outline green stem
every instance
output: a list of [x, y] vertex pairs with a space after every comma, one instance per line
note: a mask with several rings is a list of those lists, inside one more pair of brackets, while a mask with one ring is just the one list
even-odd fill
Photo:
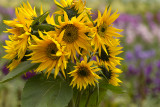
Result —
[[[66, 70], [64, 70], [66, 77], [66, 81], [68, 81], [68, 75]], [[63, 76], [62, 72], [61, 75]]]
[[75, 107], [79, 107], [80, 99], [81, 99], [82, 91], [78, 91], [78, 93], [76, 101]]
[[91, 94], [89, 94], [86, 102], [85, 107], [89, 106], [88, 105]]
[[94, 91], [94, 88], [91, 92], [91, 89], [89, 85], [89, 92], [85, 106], [86, 107], [88, 106], [89, 100]]
[[99, 71], [103, 76], [105, 79], [105, 81], [106, 79], [108, 83], [108, 80], [106, 76], [104, 75], [102, 71]]
[[74, 102], [72, 98], [68, 105], [68, 107], [75, 107], [74, 104]]

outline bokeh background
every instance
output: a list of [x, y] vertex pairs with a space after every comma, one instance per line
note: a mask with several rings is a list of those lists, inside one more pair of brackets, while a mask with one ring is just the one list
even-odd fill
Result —
[[[107, 91], [103, 101], [101, 102], [100, 107], [160, 107], [160, 0], [86, 0], [87, 4], [86, 5], [91, 8], [93, 13], [95, 13], [91, 16], [95, 19], [97, 16], [97, 10], [104, 11], [105, 7], [111, 4], [113, 12], [119, 9], [120, 17], [114, 22], [114, 26], [121, 29], [125, 30], [121, 33], [125, 36], [121, 40], [121, 44], [124, 48], [123, 49], [124, 52], [120, 56], [126, 59], [122, 63], [120, 67], [124, 72], [120, 75], [120, 78], [123, 82], [122, 86], [124, 90], [124, 93], [114, 93], [110, 91]], [[3, 20], [7, 20], [15, 18], [14, 8], [27, 1], [27, 0], [0, 0], [0, 81], [8, 73], [8, 69], [5, 67], [7, 64], [7, 60], [1, 58], [5, 55], [3, 47], [5, 44], [5, 40], [8, 40], [8, 35], [2, 32], [6, 30], [7, 26], [3, 24]], [[0, 107], [20, 107], [21, 93], [24, 85], [27, 79], [35, 75], [34, 73], [28, 72], [27, 74], [20, 77], [7, 83], [0, 85]], [[44, 11], [50, 10], [52, 12], [56, 11], [57, 9], [53, 1], [54, 0], [28, 0], [31, 5], [36, 7], [36, 10], [39, 12], [41, 4], [42, 4]]]

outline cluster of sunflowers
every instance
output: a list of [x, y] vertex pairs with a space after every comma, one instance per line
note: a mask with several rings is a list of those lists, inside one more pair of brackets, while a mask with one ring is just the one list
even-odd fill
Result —
[[[28, 2], [15, 9], [16, 18], [12, 20], [4, 20], [4, 23], [12, 28], [4, 32], [10, 33], [9, 40], [6, 40], [6, 46], [4, 46], [6, 54], [4, 58], [12, 60], [8, 66], [11, 72], [15, 68], [22, 62], [29, 60], [31, 60], [31, 63], [35, 63], [39, 64], [37, 68], [35, 68], [34, 72], [45, 72], [48, 78], [51, 73], [54, 73], [54, 79], [58, 75], [65, 78], [70, 78], [70, 83], [73, 87], [77, 86], [77, 89], [85, 89], [89, 85], [95, 86], [99, 79], [105, 78], [109, 84], [111, 84], [118, 87], [121, 82], [118, 78], [118, 73], [122, 73], [122, 71], [116, 67], [120, 65], [120, 61], [124, 59], [116, 56], [122, 52], [121, 49], [119, 37], [123, 36], [116, 32], [120, 32], [123, 30], [114, 28], [112, 23], [120, 16], [117, 11], [111, 15], [111, 8], [106, 8], [102, 16], [101, 11], [98, 11], [98, 17], [93, 21], [91, 14], [93, 14], [90, 9], [85, 6], [86, 3], [81, 0], [61, 0], [60, 3], [54, 0], [55, 4], [61, 9], [51, 15], [50, 15], [48, 11], [44, 13], [41, 6], [40, 14], [38, 17], [35, 10]], [[72, 63], [72, 69], [68, 70], [67, 68], [70, 67], [69, 63]]]

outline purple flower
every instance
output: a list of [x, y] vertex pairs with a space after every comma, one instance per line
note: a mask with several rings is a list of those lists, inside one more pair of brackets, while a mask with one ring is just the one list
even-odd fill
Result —
[[93, 56], [92, 59], [93, 60], [97, 61], [96, 56]]
[[[80, 63], [83, 59], [84, 61], [83, 57], [80, 57]], [[77, 52], [76, 55], [77, 59], [79, 56], [79, 54]], [[74, 59], [74, 63], [76, 63], [76, 59]]]
[[151, 73], [153, 69], [152, 65], [148, 65], [148, 66], [144, 68], [146, 68], [144, 72], [146, 77], [146, 83], [148, 84], [152, 83], [151, 74]]
[[138, 45], [135, 47], [135, 54], [138, 60], [139, 59], [147, 59], [154, 56], [155, 55], [155, 51], [153, 50], [146, 51], [142, 51], [142, 46]]
[[140, 58], [140, 54], [142, 53], [142, 46], [141, 45], [137, 45], [138, 46], [135, 46], [134, 50], [135, 52], [135, 56], [138, 58]]
[[131, 24], [136, 25], [141, 22], [141, 16], [136, 15], [136, 16], [131, 15], [127, 14], [121, 14], [118, 18], [114, 23], [117, 24], [122, 22], [127, 24], [127, 23]]
[[128, 75], [135, 75], [139, 73], [139, 70], [134, 67], [133, 65], [129, 65], [128, 68]]
[[36, 73], [32, 71], [33, 72], [26, 72], [26, 74], [22, 75], [22, 77], [25, 81], [26, 80], [36, 75]]
[[153, 14], [148, 12], [146, 15], [147, 20], [149, 21], [153, 21]]
[[94, 13], [95, 14], [91, 14], [92, 19], [95, 20], [98, 16], [98, 12], [96, 11], [92, 13]]
[[160, 61], [157, 61], [157, 66], [160, 72]]
[[157, 77], [154, 79], [154, 83], [158, 86], [160, 86], [160, 78], [158, 77]]
[[158, 95], [155, 93], [159, 93], [160, 91], [160, 87], [154, 87], [156, 88], [152, 88], [154, 89], [152, 90], [155, 95]]
[[126, 60], [133, 60], [134, 58], [134, 56], [132, 52], [128, 51], [126, 54]]
[[160, 75], [159, 71], [157, 76], [156, 74], [156, 78], [154, 80], [155, 87], [153, 88], [153, 92], [158, 93], [156, 92], [160, 92]]
[[[27, 72], [26, 74], [22, 75], [22, 78], [26, 80], [34, 76], [35, 75], [37, 74], [34, 72]], [[7, 64], [6, 64], [1, 68], [3, 69], [1, 69], [4, 75], [7, 75], [9, 73], [9, 69], [7, 68]]]
[[13, 17], [14, 15], [14, 9], [12, 8], [5, 8], [1, 6], [0, 7], [0, 13], [4, 15], [10, 15], [8, 16]]
[[7, 64], [6, 64], [2, 67], [2, 71], [4, 75], [7, 75], [9, 73], [9, 69], [7, 68]]
[[8, 16], [9, 14], [11, 18], [12, 17], [15, 15], [14, 9], [10, 8], [8, 8], [7, 10]]
[[152, 65], [148, 65], [145, 70], [145, 74], [146, 76], [150, 76], [151, 73], [153, 68]]
[[8, 35], [3, 33], [0, 35], [0, 40], [3, 42], [8, 39]]

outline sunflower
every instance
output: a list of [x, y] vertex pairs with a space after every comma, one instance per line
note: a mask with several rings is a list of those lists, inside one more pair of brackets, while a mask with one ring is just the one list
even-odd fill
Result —
[[[107, 13], [107, 8], [106, 8], [102, 16], [101, 15], [100, 11], [98, 11], [98, 18], [93, 22], [97, 25], [92, 29], [92, 32], [94, 32], [93, 36], [93, 40], [92, 40], [91, 44], [94, 45], [95, 49], [94, 47], [95, 50], [93, 51], [96, 52], [98, 48], [100, 51], [101, 47], [106, 51], [105, 49], [105, 45], [109, 45], [112, 46], [117, 42], [114, 37], [121, 37], [123, 36], [117, 33], [118, 32], [124, 31], [123, 30], [115, 28], [114, 28], [112, 23], [119, 17], [119, 14], [117, 14], [117, 11], [111, 15], [110, 16], [111, 12], [111, 8], [110, 7]], [[100, 55], [100, 52], [99, 53]]]
[[34, 17], [37, 17], [37, 15], [35, 11], [35, 7], [34, 10], [32, 8], [30, 4], [29, 3], [28, 1], [27, 4], [23, 3], [23, 6], [18, 7], [15, 9], [15, 13], [17, 18], [13, 20], [4, 20], [4, 23], [9, 26], [14, 28], [10, 29], [7, 29], [6, 33], [7, 32], [13, 34], [12, 39], [16, 40], [20, 40], [24, 38], [23, 35], [26, 34], [25, 36], [26, 36], [30, 35], [31, 29], [31, 27], [30, 27]]
[[[17, 48], [19, 44], [18, 41], [12, 41], [6, 40], [6, 42], [7, 46], [2, 46], [6, 49], [5, 52], [8, 53], [4, 56], [2, 57], [8, 59], [13, 59], [11, 62], [11, 63], [8, 67], [11, 72], [20, 62], [20, 61], [17, 56], [17, 54], [18, 48]], [[23, 52], [22, 54], [24, 54]]]
[[71, 86], [72, 84], [74, 88], [76, 84], [77, 85], [77, 89], [80, 89], [81, 90], [83, 86], [85, 90], [88, 84], [93, 85], [95, 86], [95, 82], [99, 82], [98, 81], [97, 79], [101, 79], [95, 72], [99, 71], [101, 69], [94, 67], [90, 67], [93, 65], [94, 61], [89, 61], [91, 62], [87, 63], [87, 57], [85, 57], [84, 60], [80, 61], [82, 62], [80, 63], [75, 64], [78, 66], [75, 66], [75, 70], [70, 72], [71, 73], [67, 73], [70, 74], [73, 78], [70, 84]]
[[83, 49], [89, 51], [91, 48], [90, 42], [90, 38], [86, 36], [86, 34], [85, 33], [90, 31], [90, 29], [86, 26], [85, 25], [83, 22], [84, 22], [83, 17], [85, 13], [84, 13], [80, 15], [76, 18], [77, 17], [73, 17], [70, 21], [68, 18], [67, 14], [65, 12], [64, 15], [64, 22], [61, 21], [61, 16], [58, 17], [59, 21], [58, 19], [60, 25], [57, 25], [57, 28], [55, 33], [57, 33], [57, 39], [61, 44], [66, 46], [66, 50], [67, 50], [69, 54], [69, 58], [71, 55], [72, 62], [75, 57], [76, 60], [76, 52], [81, 55], [81, 54], [80, 50]]
[[120, 76], [116, 73], [122, 73], [122, 71], [120, 69], [116, 68], [110, 68], [108, 71], [104, 66], [100, 66], [101, 70], [103, 73], [105, 77], [108, 81], [108, 83], [114, 85], [114, 86], [118, 86], [120, 85], [118, 84], [123, 82], [116, 77], [118, 77]]
[[[102, 47], [101, 50], [101, 55], [97, 55], [96, 57], [98, 65], [105, 65], [105, 66], [108, 70], [108, 66], [109, 67], [115, 68], [116, 65], [120, 65], [120, 60], [123, 60], [123, 58], [115, 56], [123, 52], [122, 50], [121, 52], [122, 47], [110, 46], [105, 45], [105, 49], [104, 51]], [[105, 51], [106, 49], [107, 53]]]
[[60, 44], [54, 39], [49, 36], [51, 35], [45, 34], [47, 35], [43, 35], [42, 32], [39, 31], [39, 35], [42, 39], [37, 38], [36, 36], [32, 35], [32, 37], [35, 42], [35, 44], [30, 46], [29, 45], [29, 49], [33, 51], [33, 52], [28, 55], [32, 57], [27, 60], [32, 60], [32, 63], [40, 63], [39, 67], [34, 71], [39, 72], [40, 72], [44, 70], [46, 70], [45, 74], [46, 73], [48, 73], [48, 77], [50, 74], [54, 67], [55, 69], [54, 73], [54, 77], [55, 79], [59, 72], [60, 69], [65, 77], [65, 74], [64, 69], [66, 69], [67, 60], [66, 62], [67, 51], [66, 53], [64, 50], [65, 48], [60, 46]]
[[[13, 60], [11, 64], [11, 66], [9, 66], [10, 70], [11, 70], [17, 66], [21, 61], [21, 60], [24, 56], [26, 52], [27, 48], [29, 44], [28, 43], [29, 36], [31, 35], [31, 27], [30, 27], [34, 17], [37, 17], [35, 10], [35, 7], [33, 10], [31, 6], [27, 1], [27, 4], [23, 3], [23, 6], [18, 7], [15, 9], [15, 13], [17, 18], [13, 20], [4, 20], [4, 23], [9, 26], [13, 28], [11, 29], [7, 29], [6, 33], [11, 33], [11, 35], [9, 37], [10, 41], [6, 41], [7, 46], [5, 46], [5, 47], [7, 54], [7, 55], [3, 57], [9, 59]], [[15, 58], [16, 56], [16, 60]], [[12, 64], [13, 63], [15, 64]]]
[[90, 10], [92, 10], [90, 8], [86, 8], [85, 3], [86, 5], [86, 0], [84, 4], [82, 0], [77, 0], [79, 1], [75, 0], [63, 0], [59, 1], [61, 2], [61, 4], [59, 3], [55, 0], [54, 0], [55, 4], [59, 6], [61, 10], [60, 10], [54, 13], [57, 14], [64, 14], [64, 10], [68, 15], [69, 19], [71, 19], [71, 18], [76, 16], [77, 18], [81, 13], [86, 12], [89, 14], [91, 14]]

